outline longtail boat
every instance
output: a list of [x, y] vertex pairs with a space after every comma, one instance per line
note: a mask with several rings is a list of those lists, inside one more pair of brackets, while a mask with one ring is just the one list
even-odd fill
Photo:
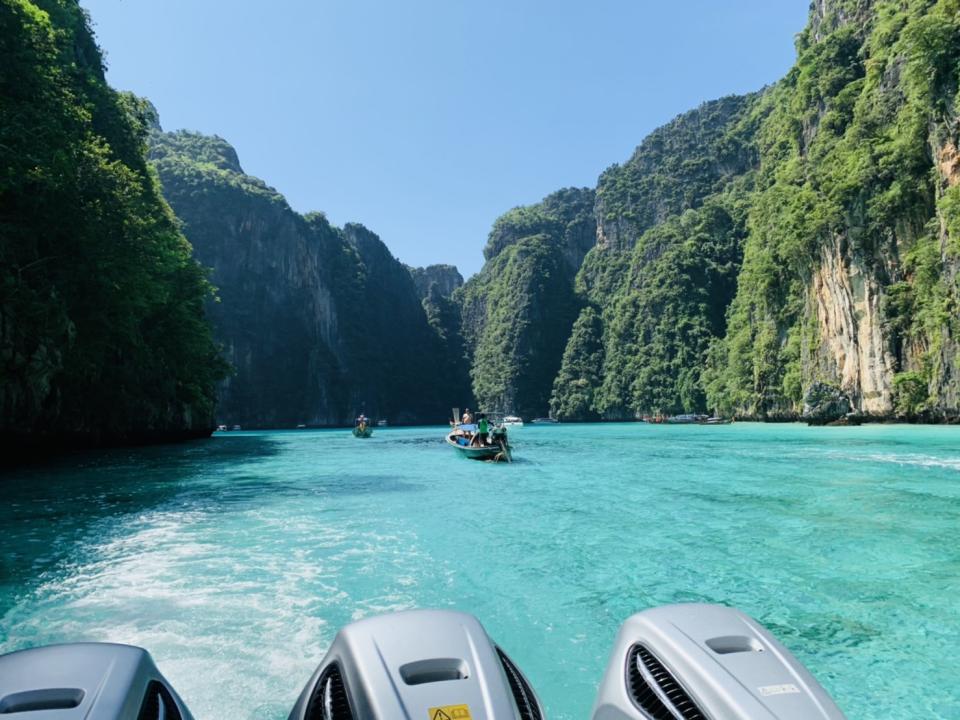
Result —
[[462, 456], [471, 459], [497, 462], [501, 461], [512, 462], [511, 448], [507, 436], [507, 428], [502, 424], [489, 426], [486, 443], [480, 445], [479, 430], [477, 423], [466, 424], [459, 422], [459, 409], [455, 408], [453, 412], [454, 419], [451, 423], [451, 430], [446, 437], [446, 443], [456, 449]]
[[373, 427], [369, 425], [365, 424], [354, 426], [353, 431], [353, 436], [360, 438], [368, 438], [372, 436], [373, 432]]
[[505, 428], [493, 428], [489, 434], [488, 444], [484, 445], [472, 444], [474, 436], [477, 432], [476, 425], [466, 425], [458, 424], [446, 437], [446, 442], [453, 447], [462, 455], [470, 459], [492, 461], [504, 461], [508, 462], [512, 461], [511, 450], [506, 434]]

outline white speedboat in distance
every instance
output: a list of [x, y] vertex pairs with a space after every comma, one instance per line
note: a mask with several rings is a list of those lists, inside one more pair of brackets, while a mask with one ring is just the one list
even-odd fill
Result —
[[523, 422], [522, 418], [512, 415], [507, 415], [503, 417], [502, 425], [509, 427], [522, 427], [524, 423]]

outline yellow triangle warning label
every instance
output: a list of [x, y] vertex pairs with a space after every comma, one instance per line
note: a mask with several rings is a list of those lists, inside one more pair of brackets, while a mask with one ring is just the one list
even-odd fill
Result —
[[429, 708], [428, 715], [429, 720], [472, 720], [469, 708], [465, 703], [460, 705], [451, 705]]

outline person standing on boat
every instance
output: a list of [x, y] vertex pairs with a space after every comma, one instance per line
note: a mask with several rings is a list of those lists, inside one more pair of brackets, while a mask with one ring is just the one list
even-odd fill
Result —
[[484, 413], [479, 415], [478, 429], [479, 445], [488, 445], [488, 439], [489, 425]]
[[473, 416], [468, 407], [464, 413], [462, 417], [462, 424], [468, 425], [473, 423]]

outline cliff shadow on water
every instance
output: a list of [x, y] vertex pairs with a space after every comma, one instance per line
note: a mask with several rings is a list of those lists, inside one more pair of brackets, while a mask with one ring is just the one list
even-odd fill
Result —
[[[0, 474], [0, 524], [5, 530], [0, 536], [0, 617], [17, 596], [30, 591], [23, 578], [33, 578], [37, 584], [65, 563], [78, 561], [77, 547], [90, 538], [100, 542], [117, 532], [124, 521], [158, 510], [189, 512], [220, 505], [232, 493], [261, 494], [264, 481], [246, 468], [280, 452], [276, 439], [246, 434], [209, 441], [197, 441], [183, 445], [90, 451]], [[218, 480], [230, 473], [240, 486], [225, 485]]]

